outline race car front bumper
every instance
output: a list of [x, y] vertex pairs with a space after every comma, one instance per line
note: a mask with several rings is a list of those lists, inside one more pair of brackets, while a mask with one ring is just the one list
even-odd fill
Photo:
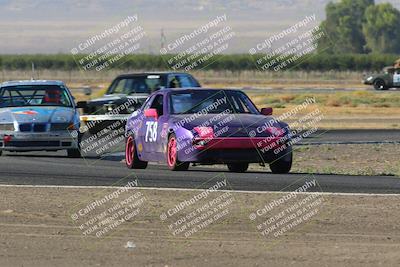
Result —
[[373, 85], [373, 81], [363, 80], [362, 79], [362, 83], [365, 85]]
[[252, 138], [248, 137], [222, 137], [224, 138], [201, 139], [194, 139], [191, 147], [179, 150], [179, 160], [200, 163], [226, 163], [237, 162], [260, 163], [266, 163], [271, 162], [282, 156], [289, 147], [288, 144], [288, 139], [284, 137], [256, 137]]
[[58, 132], [32, 133], [11, 132], [5, 133], [0, 133], [0, 150], [9, 151], [53, 151], [71, 149], [75, 149], [79, 148], [79, 144], [78, 137], [74, 137], [73, 134], [67, 131], [62, 131]]

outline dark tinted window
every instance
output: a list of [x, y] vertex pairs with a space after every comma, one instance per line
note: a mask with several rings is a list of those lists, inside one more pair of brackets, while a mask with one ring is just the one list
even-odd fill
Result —
[[151, 108], [152, 108], [156, 109], [159, 116], [162, 116], [163, 114], [163, 95], [157, 95], [154, 99], [150, 107]]
[[122, 78], [114, 81], [110, 87], [107, 93], [110, 94], [122, 94], [131, 95], [137, 93], [142, 93], [149, 94], [161, 88], [162, 86], [162, 81], [160, 75], [144, 75], [146, 76], [141, 76], [125, 78]]
[[178, 78], [180, 82], [181, 87], [197, 87], [197, 84], [191, 76], [187, 75], [178, 75]]
[[200, 85], [191, 75], [185, 74], [172, 74], [174, 75], [169, 75], [168, 83], [168, 87], [171, 88], [183, 88], [200, 87]]
[[237, 91], [209, 90], [193, 90], [170, 93], [171, 114], [191, 114], [199, 112], [203, 112], [211, 114], [226, 112], [235, 113], [244, 113], [257, 114], [259, 113], [257, 109], [250, 100], [243, 92]]

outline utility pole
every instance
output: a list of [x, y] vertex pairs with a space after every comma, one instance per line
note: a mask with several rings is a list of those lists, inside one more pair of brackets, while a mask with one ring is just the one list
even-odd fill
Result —
[[165, 48], [166, 38], [166, 37], [164, 33], [164, 29], [162, 27], [161, 31], [160, 46], [160, 48], [161, 50]]
[[32, 73], [31, 80], [34, 80], [34, 75], [35, 77], [34, 73], [35, 71], [35, 67], [33, 62], [31, 62]]

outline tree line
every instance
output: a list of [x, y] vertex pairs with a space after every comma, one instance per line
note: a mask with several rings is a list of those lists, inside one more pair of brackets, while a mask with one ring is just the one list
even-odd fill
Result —
[[326, 20], [323, 21], [320, 26], [327, 34], [316, 42], [319, 47], [325, 51], [319, 51], [331, 54], [350, 53], [360, 53], [364, 54], [375, 53], [400, 53], [400, 11], [395, 8], [389, 3], [375, 4], [375, 0], [343, 0], [339, 2], [330, 2], [326, 7]]
[[[338, 70], [345, 71], [349, 70], [354, 71], [377, 71], [383, 68], [381, 67], [393, 65], [394, 61], [399, 57], [395, 54], [331, 54], [322, 53], [307, 55], [299, 59], [283, 70], [323, 71]], [[74, 58], [72, 55], [64, 54], [58, 54], [54, 55], [0, 55], [0, 69], [7, 70], [30, 70], [33, 62], [36, 69], [75, 70], [80, 70], [80, 65], [76, 63], [82, 55]], [[175, 55], [168, 55], [164, 56], [156, 55], [139, 54], [137, 55], [128, 55], [123, 58], [112, 68], [126, 70], [173, 70], [167, 63], [168, 58]], [[260, 69], [256, 62], [257, 55], [241, 54], [235, 54], [233, 55], [221, 55], [211, 64], [203, 68], [207, 70], [226, 70], [235, 71]]]

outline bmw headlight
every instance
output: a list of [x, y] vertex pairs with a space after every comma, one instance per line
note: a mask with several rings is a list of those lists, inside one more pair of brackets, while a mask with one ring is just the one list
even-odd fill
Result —
[[0, 131], [14, 131], [15, 129], [14, 124], [0, 124]]

